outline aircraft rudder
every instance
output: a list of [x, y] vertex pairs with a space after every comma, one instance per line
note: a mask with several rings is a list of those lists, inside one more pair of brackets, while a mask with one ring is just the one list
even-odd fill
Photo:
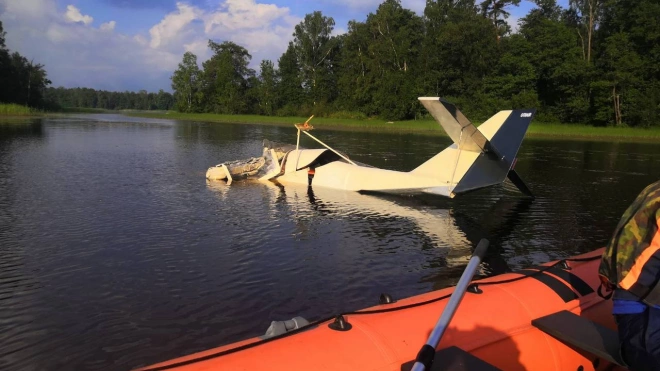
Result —
[[494, 130], [487, 144], [487, 153], [476, 160], [454, 189], [455, 194], [462, 193], [502, 183], [508, 177], [513, 177], [518, 181], [513, 183], [524, 193], [531, 193], [524, 187], [521, 179], [515, 174], [511, 174], [519, 149], [537, 110], [533, 109], [517, 109], [498, 112], [483, 124], [489, 130]]
[[511, 112], [506, 119], [489, 140], [489, 146], [499, 155], [501, 160], [503, 160], [511, 167], [524, 138], [535, 115], [537, 109], [517, 109], [509, 111]]

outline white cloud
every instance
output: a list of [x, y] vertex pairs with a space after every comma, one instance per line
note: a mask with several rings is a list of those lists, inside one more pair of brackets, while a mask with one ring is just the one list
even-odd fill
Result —
[[336, 25], [331, 33], [331, 36], [338, 36], [344, 34], [345, 34], [348, 32], [347, 28], [343, 27], [338, 27]]
[[19, 1], [1, 0], [0, 3], [4, 9], [3, 18], [3, 24], [6, 19], [16, 19], [18, 18], [26, 20], [35, 20], [44, 18], [48, 14], [50, 14], [56, 11], [55, 2], [51, 0], [23, 0]]
[[72, 5], [68, 5], [67, 10], [65, 14], [65, 19], [69, 22], [83, 22], [86, 26], [93, 22], [93, 17], [86, 15], [82, 15], [79, 9]]
[[208, 54], [208, 51], [207, 40], [197, 40], [183, 45], [186, 52], [191, 52], [197, 56], [198, 56], [198, 62], [200, 58], [200, 56], [204, 56]]
[[142, 35], [138, 35], [140, 34], [133, 36], [133, 40], [135, 41], [142, 46], [147, 46], [148, 42], [148, 40]]
[[246, 48], [253, 57], [251, 67], [257, 69], [262, 59], [277, 60], [285, 50], [292, 37], [294, 26], [302, 20], [292, 16], [289, 9], [270, 4], [262, 4], [252, 0], [224, 0], [216, 9], [200, 8], [185, 2], [176, 3], [176, 8], [151, 27], [148, 33], [124, 34], [117, 31], [115, 21], [106, 22], [97, 27], [93, 26], [93, 17], [82, 13], [80, 9], [70, 4], [64, 11], [57, 9], [56, 0], [0, 0], [0, 17], [7, 32], [7, 46], [29, 58], [43, 64], [54, 86], [74, 87], [79, 86], [110, 90], [170, 90], [170, 77], [187, 50], [196, 53], [200, 64], [211, 55], [207, 45], [209, 39], [219, 42], [232, 41]]
[[285, 50], [292, 35], [295, 25], [302, 20], [292, 16], [289, 9], [272, 4], [266, 4], [258, 3], [254, 0], [226, 0], [214, 9], [206, 10], [181, 2], [177, 3], [177, 10], [167, 15], [156, 25], [151, 28], [149, 32], [151, 37], [150, 47], [165, 49], [182, 54], [186, 51], [190, 51], [196, 54], [200, 62], [211, 56], [207, 45], [209, 39], [219, 42], [230, 40], [246, 48], [253, 57], [251, 65], [255, 69], [262, 59], [277, 60]]
[[424, 0], [404, 0], [401, 5], [405, 8], [410, 9], [414, 11], [419, 15], [422, 15], [426, 6], [426, 1]]
[[208, 33], [216, 32], [220, 29], [224, 31], [229, 30], [254, 29], [262, 29], [264, 25], [269, 25], [274, 22], [279, 18], [288, 16], [289, 8], [279, 8], [273, 4], [258, 4], [253, 0], [226, 0], [225, 4], [221, 4], [219, 10], [211, 13], [204, 16], [205, 30]]
[[[383, 3], [383, 0], [363, 0], [359, 1], [351, 0], [321, 0], [322, 2], [334, 5], [339, 5], [344, 6], [353, 11], [355, 11], [361, 14], [364, 13], [364, 15], [361, 19], [365, 18], [367, 12], [375, 12], [379, 5]], [[405, 9], [409, 9], [422, 16], [426, 4], [426, 0], [401, 0], [401, 6]]]
[[111, 21], [101, 24], [99, 28], [102, 30], [107, 31], [111, 31], [115, 29], [116, 23], [115, 21]]
[[169, 14], [159, 23], [150, 29], [151, 40], [150, 44], [152, 48], [156, 48], [168, 42], [181, 37], [181, 33], [184, 28], [199, 16], [200, 11], [199, 11], [194, 7], [180, 2], [176, 4], [178, 9], [178, 10]]

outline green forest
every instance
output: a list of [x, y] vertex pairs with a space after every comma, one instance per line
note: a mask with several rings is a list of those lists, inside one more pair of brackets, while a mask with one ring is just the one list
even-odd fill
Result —
[[537, 107], [537, 121], [586, 124], [596, 126], [660, 127], [660, 3], [656, 0], [569, 0], [568, 8], [561, 7], [553, 0], [535, 0], [533, 9], [519, 20], [515, 33], [507, 22], [511, 9], [519, 5], [521, 0], [428, 0], [422, 16], [403, 7], [399, 0], [386, 0], [364, 19], [349, 21], [344, 34], [333, 36], [335, 20], [317, 11], [306, 15], [296, 27], [286, 50], [276, 61], [262, 60], [257, 71], [251, 68], [252, 57], [248, 49], [231, 41], [207, 41], [213, 57], [200, 64], [194, 54], [187, 52], [171, 77], [172, 94], [165, 92], [116, 93], [83, 88], [69, 89], [49, 87], [44, 67], [7, 50], [0, 36], [0, 101], [44, 107], [69, 106], [116, 109], [172, 109], [187, 113], [253, 114], [275, 116], [310, 116], [360, 119], [374, 117], [389, 120], [407, 120], [426, 117], [427, 113], [417, 101], [418, 96], [440, 96], [453, 102], [473, 121], [483, 120], [502, 109]]
[[417, 100], [418, 96], [441, 96], [453, 101], [470, 119], [485, 119], [501, 109], [537, 107], [539, 121], [588, 124], [596, 126], [657, 126], [660, 109], [660, 3], [654, 0], [571, 0], [569, 9], [560, 8], [554, 0], [535, 0], [536, 6], [520, 20], [517, 32], [513, 33], [506, 21], [510, 8], [519, 4], [520, 0], [487, 0], [481, 3], [470, 0], [428, 0], [422, 17], [403, 7], [398, 0], [386, 0], [362, 21], [349, 21], [346, 34], [332, 37], [335, 21], [319, 12], [308, 14], [296, 27], [287, 49], [276, 62], [263, 60], [258, 72], [248, 68], [251, 58], [248, 50], [230, 41], [219, 43], [208, 40], [213, 56], [199, 68], [195, 54], [186, 53], [171, 79], [178, 111], [289, 116], [322, 116], [377, 117], [393, 120], [414, 119], [427, 114]]
[[62, 107], [91, 108], [114, 110], [167, 110], [174, 109], [174, 99], [172, 94], [161, 90], [156, 93], [147, 92], [145, 89], [138, 92], [123, 91], [125, 92], [114, 92], [102, 90], [97, 90], [89, 88], [66, 88], [60, 87], [56, 88], [50, 87], [45, 89], [45, 98], [52, 106], [57, 108]]
[[6, 34], [0, 21], [0, 103], [13, 103], [31, 107], [43, 107], [46, 105], [44, 97], [44, 93], [47, 86], [51, 84], [43, 65], [28, 59], [16, 52], [12, 52], [6, 47], [5, 40]]

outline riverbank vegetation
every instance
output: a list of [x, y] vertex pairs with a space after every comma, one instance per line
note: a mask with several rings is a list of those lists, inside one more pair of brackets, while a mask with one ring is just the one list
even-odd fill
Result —
[[248, 50], [230, 41], [207, 43], [214, 55], [199, 66], [196, 55], [187, 51], [171, 79], [178, 111], [191, 113], [256, 114], [271, 116], [307, 116], [328, 117], [334, 112], [348, 111], [385, 120], [411, 120], [428, 116], [416, 99], [420, 96], [442, 96], [454, 102], [472, 120], [483, 120], [502, 109], [538, 107], [537, 120], [543, 122], [580, 123], [592, 126], [656, 126], [660, 124], [660, 13], [660, 5], [651, 0], [571, 0], [569, 8], [562, 8], [553, 0], [535, 0], [536, 6], [518, 22], [518, 29], [514, 32], [506, 21], [510, 8], [519, 4], [520, 0], [452, 1], [446, 0], [428, 1], [422, 16], [404, 8], [398, 0], [385, 0], [374, 13], [348, 23], [346, 33], [334, 36], [335, 21], [318, 11], [309, 14], [296, 27], [288, 48], [277, 61], [263, 60], [258, 71], [249, 68], [251, 57]]
[[0, 116], [31, 116], [41, 114], [38, 110], [25, 106], [17, 104], [6, 104], [0, 103]]
[[83, 108], [102, 110], [168, 110], [173, 109], [174, 103], [174, 99], [172, 94], [161, 89], [156, 93], [141, 90], [137, 92], [126, 91], [122, 92], [117, 92], [101, 90], [97, 90], [89, 88], [66, 88], [60, 87], [56, 88], [50, 87], [45, 90], [45, 96], [48, 101], [53, 103], [54, 106], [61, 107], [65, 109], [74, 107], [78, 109]]
[[[582, 124], [556, 124], [539, 122], [534, 120], [528, 131], [528, 136], [533, 137], [592, 139], [635, 139], [660, 140], [660, 126], [644, 128], [640, 127], [598, 127]], [[406, 133], [446, 136], [446, 134], [441, 128], [436, 121], [431, 118], [399, 121], [389, 121], [381, 119], [366, 119], [338, 117], [314, 117], [309, 123], [317, 129], [385, 132]], [[291, 128], [291, 134], [295, 135], [294, 124], [305, 122], [309, 117], [248, 115], [234, 115], [203, 113], [183, 113], [171, 111], [167, 112], [136, 112], [126, 113], [130, 116], [168, 119], [188, 121], [225, 123], [230, 124], [250, 124], [273, 125]], [[475, 125], [479, 125], [482, 121], [474, 121]]]
[[0, 105], [0, 114], [5, 115], [28, 115], [33, 113], [37, 110], [43, 110], [46, 105], [43, 94], [44, 90], [51, 82], [48, 78], [43, 65], [35, 62], [26, 58], [16, 51], [12, 52], [6, 47], [5, 40], [5, 34], [1, 21], [0, 23]]

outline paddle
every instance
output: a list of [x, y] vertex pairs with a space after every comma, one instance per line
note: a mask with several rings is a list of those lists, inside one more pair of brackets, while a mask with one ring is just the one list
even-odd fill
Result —
[[417, 371], [430, 370], [433, 362], [437, 346], [441, 338], [448, 326], [462, 299], [477, 268], [484, 256], [489, 245], [489, 241], [485, 239], [481, 239], [474, 252], [464, 272], [463, 273], [438, 321], [425, 345], [421, 348], [411, 371]]

